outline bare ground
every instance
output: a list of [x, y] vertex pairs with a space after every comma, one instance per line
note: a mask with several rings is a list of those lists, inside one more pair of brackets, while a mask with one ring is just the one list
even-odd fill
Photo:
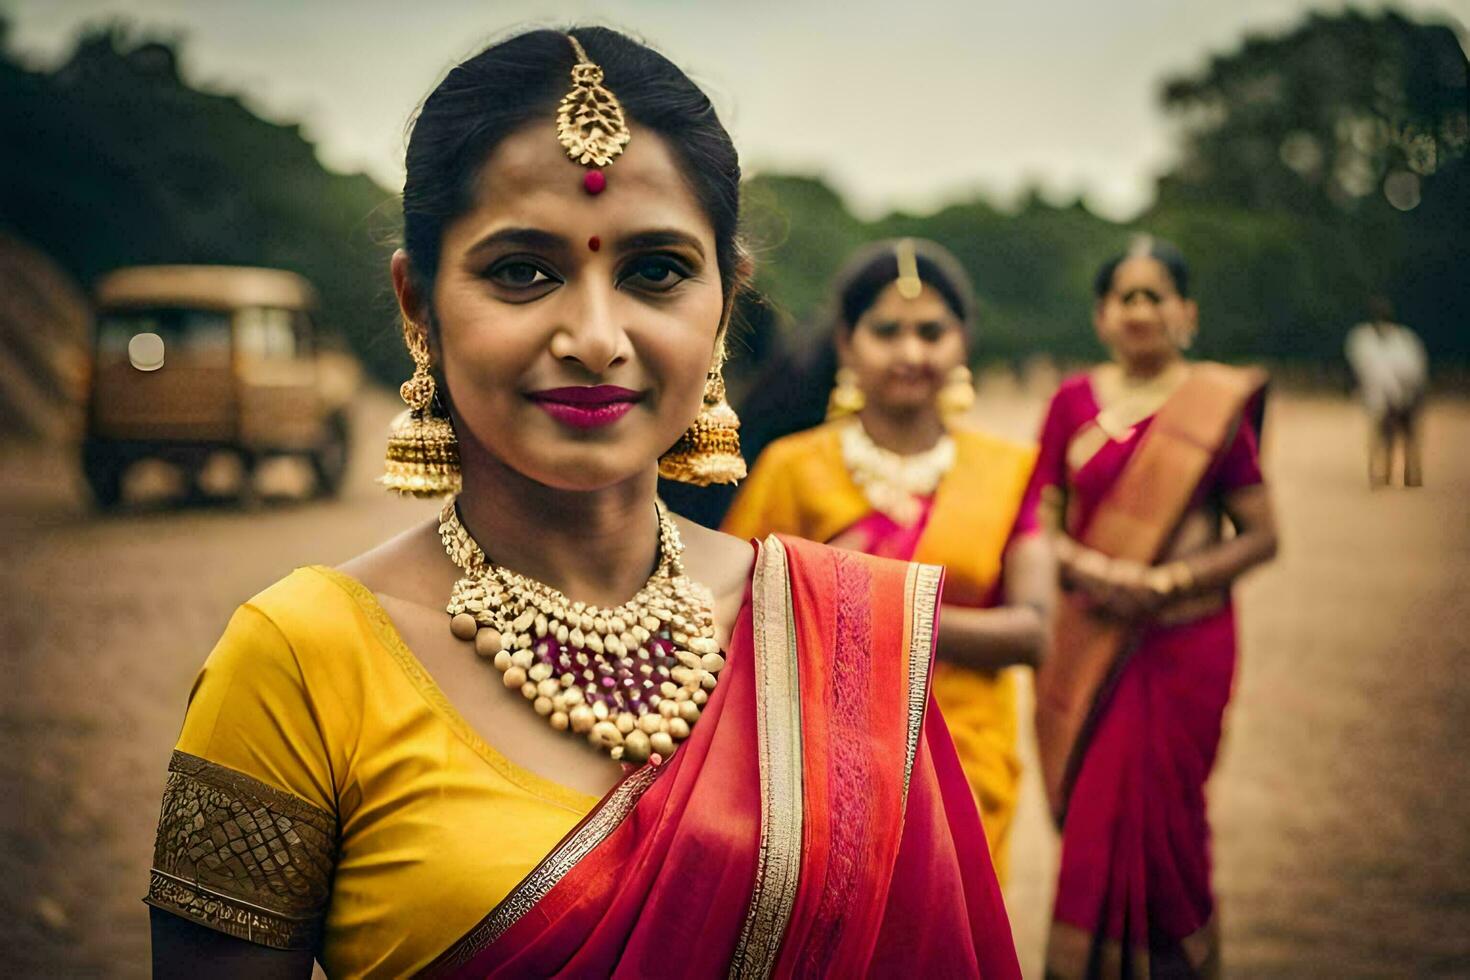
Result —
[[[1470, 973], [1470, 639], [1470, 525], [1464, 510], [1470, 479], [1470, 402], [1442, 400], [1427, 417], [1428, 488], [1370, 494], [1366, 487], [1362, 421], [1347, 401], [1284, 396], [1273, 402], [1267, 458], [1283, 526], [1282, 558], [1242, 586], [1243, 656], [1223, 757], [1211, 790], [1227, 974], [1241, 976], [1395, 976]], [[91, 514], [66, 458], [18, 449], [0, 454], [0, 590], [0, 941], [9, 971], [22, 975], [145, 976], [148, 952], [145, 882], [163, 773], [193, 675], [236, 604], [299, 564], [339, 562], [432, 510], [432, 505], [387, 500], [369, 482], [392, 403], [370, 395], [358, 407], [359, 454], [343, 497], [334, 503], [275, 502], [249, 513], [226, 507], [177, 510], [147, 503], [111, 517]], [[1029, 976], [1039, 972], [1056, 849], [1034, 778], [1028, 780], [1013, 856], [1009, 896], [1018, 944]], [[1022, 436], [1034, 430], [1040, 403], [997, 384], [987, 387], [979, 412], [996, 429]], [[296, 474], [273, 474], [283, 492]]]

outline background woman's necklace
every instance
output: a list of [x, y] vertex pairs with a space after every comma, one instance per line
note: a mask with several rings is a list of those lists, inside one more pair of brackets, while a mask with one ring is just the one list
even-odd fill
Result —
[[921, 498], [932, 495], [955, 462], [955, 442], [948, 433], [943, 434], [933, 447], [921, 453], [902, 455], [878, 446], [867, 433], [857, 418], [853, 418], [840, 432], [841, 451], [845, 467], [870, 504], [901, 526], [910, 526], [919, 518], [922, 508]]
[[1157, 411], [1163, 405], [1189, 374], [1189, 363], [1181, 360], [1173, 363], [1158, 373], [1148, 378], [1131, 378], [1117, 364], [1105, 364], [1098, 367], [1093, 376], [1094, 390], [1101, 409], [1095, 419], [1096, 424], [1110, 438], [1116, 441], [1126, 439], [1134, 426]]
[[447, 609], [456, 638], [474, 641], [476, 653], [494, 662], [508, 688], [519, 691], [554, 729], [582, 734], [616, 760], [640, 765], [655, 753], [666, 759], [689, 733], [726, 663], [714, 637], [713, 600], [708, 590], [684, 575], [681, 536], [661, 500], [657, 502], [660, 542], [658, 567], [636, 596], [618, 607], [605, 609], [569, 599], [561, 591], [492, 563], [461, 523], [454, 497], [440, 511], [440, 535], [449, 558], [466, 574], [455, 583]]

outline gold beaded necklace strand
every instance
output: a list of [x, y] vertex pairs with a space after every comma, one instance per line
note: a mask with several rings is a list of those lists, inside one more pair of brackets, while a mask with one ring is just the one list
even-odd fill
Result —
[[714, 637], [713, 600], [707, 588], [687, 578], [682, 563], [683, 543], [663, 501], [656, 500], [659, 528], [659, 562], [651, 577], [632, 599], [615, 608], [603, 608], [572, 600], [554, 588], [493, 563], [461, 523], [455, 498], [449, 499], [440, 514], [440, 536], [449, 557], [465, 574], [455, 584], [447, 607], [453, 636], [473, 643], [476, 654], [493, 662], [507, 688], [520, 692], [555, 730], [585, 735], [590, 743], [619, 761], [640, 765], [655, 754], [667, 759], [677, 744], [689, 735], [726, 662]]

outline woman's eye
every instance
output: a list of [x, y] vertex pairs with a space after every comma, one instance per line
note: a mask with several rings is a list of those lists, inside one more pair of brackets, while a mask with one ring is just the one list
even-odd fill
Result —
[[931, 343], [936, 342], [944, 336], [947, 326], [944, 322], [931, 321], [919, 324], [918, 335], [924, 342]]
[[511, 261], [502, 263], [492, 268], [488, 274], [489, 278], [497, 284], [514, 289], [524, 289], [555, 281], [539, 267], [529, 262], [521, 261]]
[[898, 324], [889, 322], [873, 324], [870, 329], [875, 337], [881, 340], [890, 340], [894, 338], [898, 335], [899, 329]]
[[679, 263], [668, 257], [650, 256], [637, 259], [628, 266], [623, 282], [638, 288], [653, 292], [668, 291], [688, 277], [688, 273]]

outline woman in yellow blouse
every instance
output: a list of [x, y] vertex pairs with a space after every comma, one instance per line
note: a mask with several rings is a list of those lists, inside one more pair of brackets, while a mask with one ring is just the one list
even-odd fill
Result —
[[1018, 521], [1035, 451], [970, 428], [958, 418], [974, 397], [966, 361], [973, 302], [969, 280], [953, 256], [933, 242], [907, 239], [870, 245], [852, 258], [837, 279], [835, 340], [840, 367], [827, 424], [775, 441], [763, 451], [724, 522], [724, 531], [751, 539], [777, 530], [869, 554], [945, 565], [947, 572], [934, 694], [956, 741], [966, 775], [979, 800], [996, 868], [1005, 868], [1005, 846], [1018, 791], [1017, 723], [1012, 665], [1035, 666], [1044, 650], [1050, 559], [1030, 525]]
[[791, 538], [751, 544], [672, 517], [655, 494], [658, 474], [703, 484], [741, 476], [736, 420], [722, 394], [723, 337], [735, 296], [750, 272], [737, 238], [740, 170], [735, 148], [705, 96], [672, 62], [613, 30], [528, 31], [492, 46], [451, 71], [420, 108], [407, 151], [404, 240], [391, 271], [416, 372], [400, 391], [410, 410], [394, 425], [385, 482], [398, 491], [452, 497], [439, 514], [339, 568], [301, 568], [241, 606], [199, 675], [169, 768], [148, 888], [157, 976], [308, 977], [315, 958], [331, 976], [725, 976], [886, 974], [1020, 976], [975, 807], [941, 716], [926, 705], [941, 569], [861, 557]]

